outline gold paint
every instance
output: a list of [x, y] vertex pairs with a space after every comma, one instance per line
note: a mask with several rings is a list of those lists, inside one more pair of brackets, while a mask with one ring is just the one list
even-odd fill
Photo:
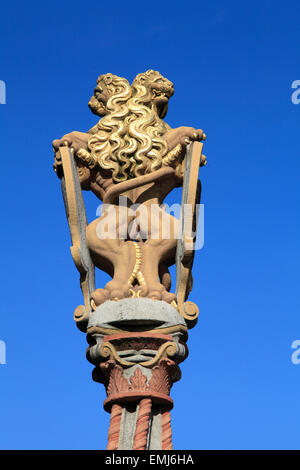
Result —
[[139, 283], [141, 286], [145, 286], [146, 284], [145, 280], [141, 272], [139, 272], [136, 277], [137, 277], [137, 279]]
[[177, 144], [177, 146], [168, 153], [163, 159], [163, 164], [165, 165], [172, 166], [176, 163], [178, 163], [178, 161], [179, 157], [182, 152], [183, 148], [181, 144]]
[[131, 294], [132, 295], [131, 298], [140, 298], [141, 289], [137, 291], [133, 290], [134, 289], [129, 289], [129, 291]]
[[[153, 172], [161, 168], [163, 158], [168, 154], [168, 142], [163, 138], [168, 128], [162, 119], [166, 113], [157, 111], [155, 103], [162, 97], [168, 100], [174, 93], [173, 84], [156, 71], [150, 70], [137, 76], [131, 86], [126, 79], [110, 74], [102, 75], [97, 79], [98, 85], [94, 91], [106, 91], [109, 97], [105, 109], [109, 111], [90, 132], [91, 136], [88, 141], [88, 150], [82, 149], [76, 154], [91, 168], [101, 167], [112, 172], [112, 178], [115, 183], [123, 182], [142, 175]], [[97, 92], [93, 98], [92, 105], [97, 105]]]
[[136, 261], [131, 275], [128, 281], [128, 284], [131, 285], [134, 281], [136, 278], [139, 284], [140, 285], [145, 287], [146, 283], [140, 269], [142, 262], [142, 254], [141, 249], [138, 243], [134, 241], [134, 245], [136, 253]]

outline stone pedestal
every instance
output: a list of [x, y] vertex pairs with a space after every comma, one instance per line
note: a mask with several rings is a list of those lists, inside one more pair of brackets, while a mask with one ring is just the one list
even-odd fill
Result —
[[181, 374], [178, 364], [184, 360], [188, 354], [186, 343], [188, 335], [185, 321], [175, 308], [165, 302], [143, 298], [131, 298], [118, 301], [107, 301], [90, 314], [87, 326], [87, 338], [89, 345], [87, 352], [87, 359], [96, 366], [93, 371], [93, 379], [105, 385], [108, 398], [104, 401], [104, 409], [111, 414], [111, 418], [107, 448], [111, 450], [126, 449], [144, 450], [149, 449], [172, 449], [172, 437], [170, 415], [173, 403], [169, 393], [174, 382], [180, 379]]

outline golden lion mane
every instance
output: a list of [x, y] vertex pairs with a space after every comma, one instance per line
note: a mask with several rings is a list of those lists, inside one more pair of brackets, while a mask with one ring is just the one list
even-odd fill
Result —
[[106, 115], [98, 122], [96, 132], [88, 139], [88, 151], [81, 149], [76, 155], [91, 168], [99, 167], [111, 171], [113, 180], [117, 183], [152, 172], [160, 168], [165, 160], [169, 163], [172, 159], [167, 155], [168, 146], [163, 137], [169, 127], [159, 116], [164, 117], [167, 107], [167, 103], [164, 109], [158, 108], [155, 103], [154, 97], [162, 93], [169, 98], [173, 93], [173, 84], [157, 72], [149, 69], [147, 72], [137, 75], [131, 86], [126, 79], [110, 74], [101, 75], [98, 79], [98, 84], [102, 81], [109, 94], [109, 98], [106, 104]]

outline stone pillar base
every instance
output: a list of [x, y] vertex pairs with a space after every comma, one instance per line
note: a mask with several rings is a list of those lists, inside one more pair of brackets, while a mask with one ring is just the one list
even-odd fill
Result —
[[106, 302], [100, 306], [90, 315], [87, 330], [87, 338], [90, 345], [87, 351], [87, 359], [96, 366], [93, 372], [93, 380], [105, 384], [107, 395], [103, 408], [112, 415], [108, 437], [108, 450], [147, 450], [172, 449], [172, 436], [170, 414], [173, 404], [170, 394], [172, 384], [182, 376], [178, 365], [188, 356], [188, 350], [186, 345], [187, 335], [187, 326], [183, 318], [174, 307], [164, 302], [143, 298], [134, 298]]

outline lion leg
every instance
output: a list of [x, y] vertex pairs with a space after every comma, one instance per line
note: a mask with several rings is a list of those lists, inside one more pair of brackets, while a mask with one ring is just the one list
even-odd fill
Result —
[[141, 245], [142, 261], [140, 270], [144, 285], [142, 285], [141, 296], [150, 298], [154, 300], [163, 300], [169, 303], [176, 299], [176, 296], [168, 291], [170, 287], [170, 283], [168, 279], [168, 270], [164, 273], [160, 283], [160, 276], [163, 272], [160, 266], [160, 259], [161, 253], [157, 241], [149, 240]]
[[[107, 300], [117, 300], [130, 296], [130, 290], [129, 280], [135, 261], [135, 250], [132, 243], [119, 238], [118, 233], [120, 226], [116, 224], [116, 219], [112, 213], [108, 215], [106, 213], [88, 225], [86, 232], [87, 242], [91, 255], [96, 267], [103, 270], [112, 276], [112, 280], [107, 283], [104, 289], [96, 289], [93, 293], [91, 297], [96, 306], [100, 305]], [[106, 227], [110, 227], [105, 238]]]
[[113, 279], [106, 284], [105, 289], [109, 294], [108, 294], [111, 300], [119, 300], [123, 298], [130, 297], [130, 289], [132, 288], [131, 275], [134, 269], [136, 254], [135, 248], [133, 242], [129, 241], [122, 241], [120, 244], [120, 250], [118, 255], [114, 263], [114, 272]]
[[171, 288], [171, 277], [170, 272], [167, 265], [165, 263], [161, 263], [159, 266], [159, 276], [161, 283], [165, 288], [165, 289], [169, 292]]
[[113, 268], [114, 272], [111, 281], [108, 282], [103, 289], [96, 289], [93, 293], [91, 297], [94, 301], [95, 305], [97, 306], [108, 300], [112, 300], [116, 301], [130, 296], [130, 287], [131, 289], [130, 274], [133, 269], [134, 265], [135, 251], [133, 246], [128, 242], [124, 242], [124, 245], [120, 247], [117, 258], [113, 260]]

